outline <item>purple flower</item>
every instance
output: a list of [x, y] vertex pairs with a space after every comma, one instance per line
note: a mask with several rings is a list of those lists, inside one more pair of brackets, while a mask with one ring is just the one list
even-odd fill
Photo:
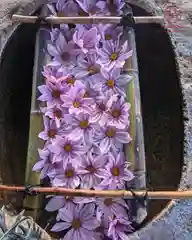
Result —
[[73, 45], [67, 42], [63, 34], [60, 32], [58, 35], [57, 39], [55, 40], [54, 44], [49, 43], [47, 46], [48, 53], [53, 57], [53, 61], [48, 65], [55, 66], [60, 66], [63, 64], [64, 66], [68, 66], [73, 65], [76, 60], [76, 56], [73, 54], [72, 53]]
[[81, 85], [82, 85], [83, 88], [84, 86], [81, 81], [81, 78], [77, 76], [77, 75], [72, 72], [74, 70], [72, 69], [64, 68], [63, 71], [63, 75], [67, 77], [63, 78], [63, 84], [67, 84], [69, 88], [70, 90], [70, 88], [75, 86], [76, 84]]
[[66, 240], [70, 239], [71, 240], [92, 239], [94, 233], [93, 230], [97, 228], [99, 226], [99, 222], [96, 219], [94, 215], [95, 211], [95, 205], [91, 203], [90, 204], [82, 205], [78, 205], [75, 207], [67, 210], [63, 212], [63, 214], [61, 218], [63, 222], [59, 222], [55, 224], [51, 230], [57, 232], [65, 230], [69, 230], [66, 234], [63, 239]]
[[79, 186], [80, 182], [80, 180], [78, 176], [75, 168], [71, 163], [67, 163], [63, 172], [63, 169], [59, 169], [59, 170], [55, 172], [55, 177], [52, 181], [52, 185], [57, 187], [61, 186], [59, 187], [75, 188]]
[[100, 65], [96, 63], [98, 56], [97, 58], [97, 54], [93, 53], [94, 54], [88, 54], [86, 58], [81, 58], [77, 59], [79, 60], [77, 67], [74, 68], [73, 71], [76, 75], [76, 77], [84, 79], [85, 78], [87, 78], [90, 82], [92, 79], [92, 78], [96, 79], [101, 78], [100, 69]]
[[68, 197], [58, 196], [54, 196], [56, 197], [52, 197], [47, 204], [45, 208], [45, 210], [49, 212], [53, 212], [59, 210], [59, 209], [64, 207], [64, 205], [66, 209], [67, 208], [69, 207], [67, 206], [71, 204], [74, 205], [74, 201], [73, 203], [72, 198]]
[[61, 105], [57, 104], [55, 104], [55, 105], [42, 108], [41, 107], [41, 112], [47, 117], [48, 117], [53, 120], [55, 121], [57, 128], [60, 128], [64, 121], [64, 115], [68, 113], [67, 109], [61, 107]]
[[79, 7], [75, 0], [58, 0], [56, 6], [57, 11], [57, 15], [60, 17], [72, 16], [76, 16], [77, 15], [79, 11]]
[[94, 236], [96, 240], [102, 240], [100, 239], [105, 240], [103, 239], [108, 240], [109, 240], [107, 236], [108, 231], [109, 223], [108, 219], [106, 219], [104, 218], [102, 213], [100, 212], [98, 208], [96, 210], [96, 217], [99, 222], [100, 222], [100, 226], [96, 229], [95, 230], [95, 236]]
[[128, 239], [127, 234], [133, 232], [133, 227], [131, 226], [131, 222], [127, 219], [121, 218], [123, 217], [119, 217], [111, 220], [110, 223], [108, 231], [108, 236], [114, 240], [123, 240]]
[[130, 105], [127, 101], [126, 103], [125, 100], [123, 96], [121, 97], [119, 97], [118, 101], [112, 103], [112, 105], [109, 111], [108, 112], [108, 121], [109, 125], [114, 126], [116, 126], [118, 128], [123, 129], [127, 127], [128, 127], [129, 121], [129, 111], [131, 106]]
[[[70, 27], [66, 24], [62, 24], [61, 23], [60, 28], [52, 28], [50, 32], [50, 38], [51, 40], [55, 45], [55, 41], [58, 39], [60, 32], [63, 36], [64, 34], [64, 36], [67, 41], [71, 41], [72, 39], [73, 33], [74, 35], [74, 29], [72, 28], [68, 28]], [[55, 15], [57, 16], [57, 12]]]
[[121, 69], [119, 68], [114, 68], [109, 71], [103, 68], [101, 68], [101, 77], [99, 83], [97, 82], [98, 83], [94, 86], [96, 89], [101, 88], [103, 93], [110, 92], [113, 94], [116, 93], [120, 95], [126, 96], [126, 94], [125, 92], [127, 83], [131, 80], [131, 76], [127, 74], [121, 74]]
[[[95, 199], [91, 198], [73, 197], [67, 197], [69, 196], [65, 197], [65, 202], [63, 207], [59, 209], [56, 219], [58, 221], [62, 220], [62, 215], [65, 213], [66, 209], [70, 209], [74, 207], [77, 204], [86, 204], [90, 203], [95, 202]], [[74, 206], [71, 206], [72, 205]]]
[[80, 141], [75, 141], [65, 137], [66, 138], [57, 137], [52, 144], [50, 144], [47, 146], [49, 150], [53, 153], [54, 153], [53, 162], [63, 162], [64, 169], [65, 167], [65, 166], [71, 158], [72, 159], [73, 159], [83, 154], [85, 154], [88, 149], [84, 146], [82, 146]]
[[77, 171], [78, 174], [81, 178], [81, 188], [88, 189], [94, 188], [99, 185], [100, 181], [101, 183], [101, 178], [97, 176], [100, 175], [101, 175], [100, 170], [103, 169], [107, 162], [107, 156], [102, 155], [98, 156], [93, 156], [91, 151], [86, 155], [88, 156], [83, 156], [82, 155], [81, 160], [78, 164]]
[[[85, 81], [87, 82], [84, 82], [86, 91], [84, 95], [85, 98], [91, 98], [95, 99], [99, 94], [100, 96], [100, 91], [98, 91], [98, 90], [93, 88], [93, 87], [89, 81]], [[95, 107], [95, 106], [96, 105], [92, 106]]]
[[90, 28], [92, 29], [87, 30], [83, 27], [79, 27], [75, 32], [73, 36], [73, 40], [74, 42], [80, 49], [84, 54], [91, 53], [92, 51], [92, 53], [96, 51], [95, 48], [98, 43], [100, 39], [100, 35], [98, 35], [98, 32], [96, 27]]
[[68, 94], [64, 95], [61, 97], [64, 103], [63, 106], [64, 107], [69, 109], [69, 113], [71, 114], [75, 113], [76, 114], [83, 112], [90, 112], [91, 108], [90, 106], [94, 104], [94, 100], [91, 98], [85, 98], [84, 96], [86, 92], [85, 87], [82, 87], [82, 85], [78, 85], [80, 84], [76, 85], [72, 88], [69, 90]]
[[52, 163], [50, 157], [51, 159], [50, 151], [47, 149], [38, 149], [39, 155], [41, 160], [39, 161], [34, 165], [32, 170], [35, 171], [41, 171], [40, 175], [40, 179], [44, 179], [48, 175], [49, 171], [51, 171], [54, 167], [54, 165]]
[[128, 58], [132, 56], [132, 50], [128, 51], [128, 43], [126, 40], [123, 45], [120, 45], [119, 40], [115, 41], [115, 42], [111, 40], [103, 42], [103, 46], [101, 49], [97, 49], [98, 55], [99, 53], [99, 58], [97, 62], [102, 66], [108, 71], [115, 67], [117, 68], [121, 68], [124, 66], [125, 62]]
[[98, 123], [102, 126], [103, 126], [107, 123], [108, 119], [107, 111], [109, 110], [112, 105], [113, 101], [116, 101], [117, 99], [115, 95], [111, 96], [113, 95], [110, 93], [106, 93], [106, 95], [101, 95], [95, 98], [96, 106], [92, 109], [90, 119], [91, 122]]
[[59, 127], [61, 128], [58, 128], [55, 121], [53, 120], [51, 120], [47, 117], [43, 117], [44, 121], [44, 131], [40, 132], [38, 136], [40, 136], [38, 137], [45, 141], [52, 141], [58, 136], [62, 136], [66, 131], [67, 133], [67, 129], [64, 123]]
[[131, 138], [127, 130], [125, 130], [119, 129], [113, 126], [108, 125], [98, 129], [95, 133], [94, 142], [99, 145], [100, 149], [103, 154], [108, 152], [110, 149], [114, 150], [120, 148], [121, 148], [122, 144], [129, 143], [131, 140]]
[[104, 179], [103, 180], [100, 185], [99, 188], [116, 189], [124, 189], [125, 187], [125, 182], [127, 182], [131, 181], [134, 177], [131, 171], [129, 170], [128, 169], [126, 162], [125, 164], [125, 159], [124, 154], [125, 153], [121, 152], [117, 154], [115, 154], [109, 153], [109, 159], [108, 163], [103, 170], [101, 175], [99, 176]]
[[43, 67], [43, 71], [42, 74], [47, 80], [54, 81], [58, 81], [55, 79], [59, 79], [63, 77], [62, 68], [54, 67], [47, 65]]
[[104, 214], [104, 219], [109, 222], [110, 218], [111, 217], [116, 216], [120, 216], [127, 217], [127, 213], [128, 207], [124, 200], [120, 198], [116, 198], [112, 199], [113, 198], [98, 198], [96, 202], [96, 203], [98, 206], [100, 212]]
[[[73, 205], [72, 208], [75, 204], [85, 204], [93, 202], [95, 202], [95, 199], [93, 198], [78, 197], [62, 196], [56, 196], [52, 197], [51, 195], [51, 198], [45, 207], [46, 211], [51, 212], [58, 211], [56, 210], [62, 209], [61, 212], [63, 212], [65, 208], [70, 208], [71, 206], [68, 205]], [[57, 217], [57, 221], [61, 220], [60, 219], [60, 213], [58, 213]]]
[[125, 5], [125, 1], [123, 0], [107, 0], [108, 8], [110, 12], [115, 13], [120, 16], [123, 12], [122, 9]]
[[74, 116], [68, 115], [65, 116], [65, 121], [69, 124], [71, 124], [72, 131], [69, 136], [71, 139], [78, 140], [82, 139], [85, 144], [89, 145], [92, 141], [95, 127], [97, 127], [98, 126], [94, 123], [91, 123], [90, 120], [90, 115], [85, 113], [80, 113], [77, 115], [72, 115]]
[[123, 33], [123, 28], [113, 24], [99, 24], [98, 26], [98, 30], [101, 35], [101, 40], [104, 41], [114, 40], [117, 41]]
[[83, 16], [90, 15], [90, 16], [95, 15], [104, 11], [105, 13], [106, 11], [106, 5], [105, 1], [91, 0], [92, 1], [88, 0], [76, 0], [77, 4], [78, 3], [82, 10], [82, 12], [79, 12], [79, 15]]
[[37, 99], [41, 101], [46, 101], [47, 103], [47, 105], [61, 104], [62, 102], [60, 96], [61, 98], [61, 94], [65, 94], [68, 89], [65, 85], [61, 84], [61, 82], [56, 82], [58, 81], [52, 82], [48, 81], [47, 80], [46, 85], [42, 85], [38, 87], [38, 89], [41, 93], [42, 95]]

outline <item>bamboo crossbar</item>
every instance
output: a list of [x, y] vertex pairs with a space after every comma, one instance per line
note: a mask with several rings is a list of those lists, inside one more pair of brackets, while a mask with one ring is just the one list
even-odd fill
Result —
[[[78, 17], [60, 17], [50, 16], [44, 18], [46, 22], [50, 23], [51, 24], [67, 24], [71, 23], [76, 24], [94, 24], [101, 23], [105, 24], [109, 23], [114, 24], [119, 24], [122, 18], [121, 17], [109, 16], [98, 16]], [[149, 16], [147, 17], [134, 17], [135, 22], [136, 24], [145, 23], [163, 23], [164, 21], [164, 17], [162, 16]], [[18, 15], [14, 14], [12, 17], [12, 21], [16, 22], [29, 23], [36, 23], [38, 19], [38, 16], [30, 16]]]
[[[73, 197], [77, 196], [82, 197], [99, 197], [112, 198], [110, 197], [117, 198], [115, 197], [120, 198], [130, 199], [134, 198], [134, 197], [131, 191], [123, 190], [97, 190], [75, 189], [71, 189], [56, 187], [32, 187], [33, 193], [37, 193], [53, 195], [73, 196]], [[149, 191], [148, 190], [147, 195], [149, 199], [157, 199], [155, 200], [162, 199], [188, 199], [192, 198], [192, 190], [187, 190], [189, 191]], [[0, 185], [0, 191], [9, 192], [25, 192], [26, 188], [23, 186], [14, 186]], [[133, 190], [136, 195], [141, 197], [146, 195], [146, 191], [138, 190]]]

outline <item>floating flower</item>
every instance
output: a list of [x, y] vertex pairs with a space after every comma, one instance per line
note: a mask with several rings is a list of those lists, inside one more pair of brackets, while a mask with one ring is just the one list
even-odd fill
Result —
[[[83, 84], [85, 84], [85, 89], [86, 91], [84, 95], [85, 98], [91, 98], [95, 99], [99, 94], [100, 96], [100, 91], [97, 90], [99, 89], [95, 89], [89, 81], [87, 81]], [[94, 106], [95, 108], [95, 105]]]
[[[91, 198], [73, 197], [67, 197], [69, 196], [65, 197], [65, 203], [63, 207], [59, 209], [56, 219], [58, 221], [62, 220], [62, 215], [65, 213], [66, 209], [70, 209], [70, 208], [77, 204], [87, 204], [93, 202], [95, 202], [95, 199]], [[69, 206], [69, 205], [73, 205], [73, 206]]]
[[114, 40], [117, 41], [123, 33], [123, 28], [119, 26], [112, 24], [99, 24], [98, 26], [98, 30], [101, 36], [101, 40], [104, 41]]
[[64, 121], [61, 127], [60, 125], [60, 128], [58, 128], [55, 121], [53, 120], [48, 119], [50, 118], [44, 117], [44, 131], [40, 132], [38, 136], [40, 136], [38, 137], [45, 141], [53, 141], [57, 136], [61, 136], [65, 133], [67, 132], [67, 128], [65, 126]]
[[83, 154], [85, 154], [88, 149], [84, 146], [82, 146], [81, 141], [75, 141], [70, 139], [66, 137], [65, 138], [57, 137], [52, 144], [50, 144], [47, 146], [50, 151], [55, 154], [55, 155], [53, 159], [53, 163], [56, 162], [63, 162], [64, 166], [68, 163], [68, 161], [77, 157]]
[[101, 188], [114, 189], [124, 189], [125, 185], [125, 182], [127, 182], [131, 181], [134, 177], [131, 171], [128, 169], [126, 164], [125, 163], [125, 158], [123, 153], [121, 152], [117, 154], [115, 154], [109, 153], [109, 159], [108, 163], [103, 170], [101, 175], [99, 176], [104, 179], [103, 180], [100, 185], [99, 187]]
[[43, 70], [42, 75], [48, 80], [58, 81], [56, 80], [59, 79], [63, 77], [63, 75], [62, 68], [55, 67], [47, 65], [43, 67]]
[[58, 0], [56, 5], [57, 15], [57, 16], [62, 17], [70, 16], [74, 16], [78, 15], [79, 9], [79, 7], [75, 0]]
[[83, 82], [84, 80], [88, 81], [91, 86], [101, 78], [100, 67], [100, 65], [96, 63], [98, 58], [96, 53], [92, 53], [94, 54], [88, 54], [86, 58], [82, 58], [82, 57], [78, 59], [78, 65], [72, 70], [76, 76], [77, 77], [82, 79]]
[[63, 75], [67, 77], [63, 78], [62, 83], [68, 85], [69, 89], [72, 87], [74, 87], [76, 84], [81, 85], [82, 85], [83, 88], [84, 86], [81, 82], [81, 78], [76, 75], [78, 74], [73, 73], [73, 69], [64, 68], [63, 71]]
[[99, 198], [96, 200], [96, 204], [97, 204], [99, 209], [104, 215], [105, 220], [109, 222], [110, 217], [116, 216], [120, 216], [127, 217], [127, 213], [128, 207], [124, 200], [120, 198]]
[[123, 0], [107, 0], [107, 2], [108, 8], [111, 13], [115, 13], [115, 14], [120, 16], [123, 12], [122, 10], [125, 5], [125, 1]]
[[128, 238], [127, 234], [133, 232], [133, 227], [131, 226], [131, 222], [127, 219], [126, 219], [119, 217], [120, 218], [115, 218], [110, 221], [108, 232], [108, 236], [114, 240], [123, 240], [128, 239]]
[[129, 116], [130, 104], [127, 102], [125, 100], [123, 96], [122, 96], [120, 97], [119, 97], [118, 101], [113, 102], [111, 107], [109, 111], [108, 112], [108, 123], [112, 126], [116, 126], [118, 128], [123, 129], [127, 127], [129, 123]]
[[108, 71], [115, 67], [116, 68], [121, 68], [124, 66], [125, 62], [128, 58], [132, 56], [132, 50], [128, 51], [128, 43], [126, 40], [123, 45], [120, 45], [120, 44], [119, 40], [115, 41], [110, 40], [108, 41], [103, 42], [103, 46], [101, 49], [97, 49], [98, 55], [99, 53], [99, 58], [97, 62], [98, 63], [102, 66]]
[[78, 176], [75, 167], [71, 164], [73, 163], [67, 163], [64, 170], [63, 169], [59, 169], [59, 170], [55, 172], [55, 177], [52, 181], [52, 185], [55, 186], [59, 187], [75, 188], [79, 186], [80, 182], [80, 180]]
[[97, 156], [93, 156], [91, 151], [86, 155], [88, 156], [82, 156], [77, 168], [78, 175], [81, 177], [81, 188], [88, 189], [94, 188], [99, 185], [99, 183], [101, 182], [101, 178], [97, 176], [100, 175], [100, 170], [103, 169], [107, 162], [107, 157], [103, 155]]
[[72, 113], [78, 114], [82, 112], [90, 112], [91, 108], [89, 107], [94, 104], [94, 100], [91, 98], [85, 98], [84, 96], [86, 92], [85, 87], [86, 86], [82, 87], [82, 85], [76, 85], [75, 87], [71, 88], [69, 92], [61, 97], [63, 101], [64, 102], [63, 107], [68, 108], [70, 114], [74, 114]]
[[101, 77], [99, 83], [95, 84], [96, 85], [92, 87], [99, 88], [101, 88], [103, 93], [110, 92], [113, 94], [116, 94], [123, 95], [125, 98], [126, 94], [126, 87], [127, 83], [131, 80], [131, 76], [127, 74], [121, 74], [121, 69], [119, 68], [114, 68], [109, 71], [105, 70], [107, 69], [102, 68], [101, 71]]
[[46, 85], [42, 85], [38, 87], [38, 89], [42, 95], [38, 98], [38, 100], [47, 102], [47, 105], [61, 104], [62, 103], [61, 98], [60, 98], [62, 94], [66, 93], [68, 90], [67, 86], [64, 85], [59, 82], [55, 81], [54, 83], [50, 81], [48, 81], [47, 80]]
[[73, 53], [72, 55], [73, 45], [67, 42], [63, 34], [60, 32], [58, 35], [57, 39], [55, 40], [54, 44], [49, 43], [47, 46], [48, 53], [53, 57], [53, 61], [48, 65], [55, 66], [62, 66], [60, 65], [68, 66], [73, 65], [76, 60], [76, 57]]
[[34, 165], [32, 170], [35, 171], [40, 172], [38, 171], [42, 172], [40, 174], [40, 179], [42, 179], [46, 178], [50, 170], [51, 171], [54, 167], [54, 166], [51, 161], [50, 158], [51, 158], [50, 151], [47, 149], [38, 149], [38, 152], [41, 160], [39, 161]]
[[96, 50], [95, 48], [98, 43], [100, 39], [100, 35], [99, 35], [96, 27], [90, 28], [92, 29], [87, 30], [82, 26], [75, 31], [75, 32], [73, 36], [73, 41], [80, 49], [84, 54], [91, 53], [95, 52]]
[[[72, 39], [73, 33], [74, 35], [74, 30], [73, 28], [69, 28], [68, 24], [62, 24], [61, 23], [60, 28], [54, 27], [56, 28], [52, 28], [50, 34], [50, 38], [53, 44], [54, 43], [55, 45], [55, 41], [58, 39], [60, 32], [63, 36], [64, 35], [65, 38], [67, 42], [71, 41]], [[57, 11], [55, 15], [57, 16]]]
[[56, 211], [64, 207], [64, 205], [67, 209], [69, 207], [67, 206], [71, 204], [74, 205], [74, 201], [73, 203], [72, 198], [68, 197], [60, 196], [54, 196], [56, 197], [52, 197], [47, 204], [45, 208], [47, 210], [45, 211], [52, 212]]
[[51, 230], [55, 232], [63, 231], [64, 230], [68, 230], [68, 231], [65, 236], [64, 239], [76, 240], [85, 239], [92, 239], [94, 233], [93, 230], [97, 228], [99, 225], [99, 223], [94, 216], [95, 209], [95, 205], [91, 203], [83, 206], [81, 205], [77, 205], [76, 207], [66, 210], [61, 217], [61, 218], [63, 222], [59, 222], [55, 224]]
[[95, 123], [99, 123], [102, 127], [103, 126], [107, 123], [108, 119], [108, 115], [107, 112], [110, 108], [112, 105], [113, 101], [116, 101], [117, 99], [117, 98], [114, 94], [112, 97], [111, 93], [107, 93], [106, 95], [101, 95], [96, 97], [95, 99], [96, 105], [92, 110], [90, 117], [90, 121]]
[[52, 212], [56, 211], [60, 209], [62, 209], [60, 213], [58, 213], [57, 217], [57, 221], [61, 220], [60, 219], [60, 216], [64, 210], [64, 209], [72, 207], [70, 206], [68, 205], [73, 205], [72, 208], [75, 204], [85, 204], [93, 202], [95, 202], [95, 199], [93, 198], [77, 197], [65, 196], [56, 196], [52, 197], [51, 195], [51, 198], [45, 207], [46, 211]]
[[72, 132], [69, 135], [71, 139], [77, 140], [82, 139], [84, 143], [88, 145], [92, 143], [93, 136], [94, 132], [94, 129], [98, 126], [95, 124], [90, 122], [90, 115], [85, 113], [79, 113], [81, 114], [70, 116], [71, 115], [66, 115], [65, 120], [66, 118], [67, 123], [71, 123]]
[[76, 0], [76, 1], [79, 5], [81, 7], [82, 11], [79, 11], [79, 15], [81, 16], [85, 16], [89, 15], [92, 16], [100, 13], [104, 11], [106, 12], [106, 5], [105, 1], [101, 1], [93, 0], [92, 1], [88, 0]]
[[128, 132], [128, 131], [116, 128], [116, 127], [108, 125], [109, 126], [106, 126], [99, 128], [98, 129], [95, 133], [94, 142], [98, 144], [102, 154], [107, 153], [110, 149], [113, 150], [120, 148], [123, 145], [121, 144], [129, 143], [131, 140], [131, 138]]
[[66, 108], [63, 108], [60, 104], [56, 104], [51, 106], [50, 106], [42, 108], [41, 107], [41, 112], [47, 117], [55, 121], [57, 128], [59, 128], [63, 125], [65, 113], [66, 115], [68, 112]]

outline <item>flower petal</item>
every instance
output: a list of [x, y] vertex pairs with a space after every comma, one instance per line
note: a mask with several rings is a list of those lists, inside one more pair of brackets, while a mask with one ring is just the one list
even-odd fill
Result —
[[45, 208], [46, 210], [47, 211], [52, 212], [57, 210], [61, 208], [65, 204], [65, 200], [64, 197], [60, 196], [55, 196], [57, 197], [54, 197], [50, 200], [49, 201]]
[[43, 161], [39, 161], [33, 166], [32, 170], [34, 171], [38, 171], [41, 170], [44, 166], [46, 162], [45, 160], [41, 160]]
[[83, 221], [82, 226], [84, 228], [88, 230], [93, 230], [100, 226], [100, 224], [95, 217], [93, 217], [87, 220], [88, 221]]
[[116, 133], [116, 139], [121, 143], [128, 143], [132, 140], [128, 132], [118, 131]]
[[105, 137], [101, 142], [100, 145], [100, 149], [102, 154], [107, 153], [109, 150], [111, 146], [109, 138]]
[[60, 223], [56, 223], [52, 228], [51, 231], [55, 232], [59, 232], [67, 229], [71, 226], [71, 224], [66, 222], [58, 222]]

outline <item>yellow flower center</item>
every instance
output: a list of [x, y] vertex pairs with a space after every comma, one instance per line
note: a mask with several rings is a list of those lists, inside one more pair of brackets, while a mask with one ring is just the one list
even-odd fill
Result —
[[82, 128], [87, 128], [89, 124], [87, 120], [83, 121], [80, 121], [79, 126]]
[[50, 138], [54, 138], [56, 136], [57, 132], [55, 129], [51, 129], [48, 131], [48, 135]]
[[86, 91], [83, 96], [84, 98], [88, 98], [89, 96], [88, 92]]
[[64, 149], [66, 152], [70, 152], [72, 149], [72, 147], [69, 143], [64, 146]]
[[119, 168], [115, 167], [114, 167], [111, 172], [112, 172], [113, 176], [119, 176], [120, 172], [119, 173]]
[[91, 173], [95, 173], [96, 169], [92, 166], [89, 166], [85, 169]]
[[73, 177], [73, 171], [74, 170], [70, 169], [65, 172], [65, 176], [68, 178]]
[[110, 57], [110, 60], [113, 61], [117, 60], [118, 56], [118, 54], [116, 53], [112, 53]]
[[116, 109], [112, 111], [111, 114], [114, 118], [118, 118], [121, 114], [121, 111], [117, 109]]
[[54, 116], [58, 118], [61, 118], [62, 114], [61, 110], [55, 110], [54, 112]]
[[70, 79], [70, 77], [66, 79], [67, 84], [72, 85], [74, 85], [75, 81], [75, 79], [71, 77]]
[[110, 88], [114, 88], [114, 80], [110, 79], [106, 81], [106, 85]]
[[111, 34], [105, 34], [105, 40], [111, 40], [112, 38]]
[[89, 76], [91, 76], [99, 72], [99, 69], [94, 66], [90, 66], [88, 69]]
[[80, 103], [76, 101], [74, 101], [73, 104], [74, 108], [79, 108], [80, 107]]
[[80, 219], [76, 219], [72, 221], [72, 228], [75, 229], [79, 229], [81, 227], [81, 223]]
[[110, 128], [106, 131], [106, 136], [111, 138], [115, 136], [116, 132], [114, 129]]
[[113, 201], [112, 198], [108, 198], [104, 200], [104, 203], [107, 207], [108, 206], [112, 205]]
[[98, 104], [98, 108], [102, 111], [105, 111], [106, 109], [105, 105], [103, 103], [99, 103], [101, 104]]
[[58, 90], [53, 90], [52, 93], [52, 97], [56, 99], [60, 98], [61, 92]]
[[70, 57], [70, 54], [68, 52], [64, 52], [61, 56], [62, 60], [64, 61], [68, 61]]

